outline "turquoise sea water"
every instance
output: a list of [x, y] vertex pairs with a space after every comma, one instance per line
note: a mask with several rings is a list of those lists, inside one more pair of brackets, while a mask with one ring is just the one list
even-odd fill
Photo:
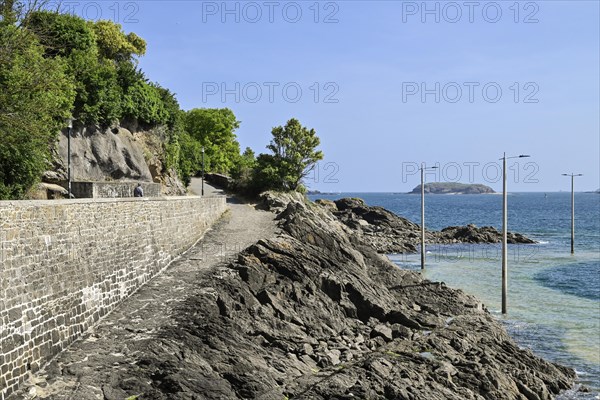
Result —
[[[423, 274], [427, 279], [446, 282], [449, 286], [461, 289], [480, 298], [492, 313], [502, 320], [511, 334], [521, 346], [531, 348], [537, 355], [573, 368], [578, 372], [580, 382], [592, 389], [592, 393], [566, 393], [561, 399], [600, 399], [600, 195], [592, 193], [575, 193], [575, 255], [570, 255], [570, 193], [555, 193], [513, 193], [508, 195], [509, 213], [508, 230], [525, 234], [540, 243], [532, 245], [509, 245], [508, 269], [509, 273], [508, 316], [500, 314], [501, 296], [501, 245], [431, 245], [427, 247], [427, 268]], [[473, 224], [501, 228], [502, 195], [427, 195], [426, 200], [426, 227], [439, 230], [445, 226]], [[323, 198], [361, 197], [370, 205], [381, 206], [420, 224], [420, 195], [384, 193], [342, 193], [337, 195], [310, 195], [310, 199]], [[406, 255], [389, 255], [390, 259], [402, 268], [420, 270], [419, 254]]]

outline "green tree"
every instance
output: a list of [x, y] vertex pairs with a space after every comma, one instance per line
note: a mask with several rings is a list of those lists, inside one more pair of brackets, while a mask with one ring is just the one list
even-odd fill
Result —
[[73, 51], [88, 52], [96, 50], [96, 37], [91, 26], [84, 20], [76, 16], [46, 11], [36, 11], [29, 14], [27, 18], [23, 23], [25, 27], [35, 33], [42, 45], [44, 46], [46, 55], [54, 57], [59, 56], [66, 57], [70, 56]]
[[317, 161], [323, 159], [323, 153], [316, 149], [320, 144], [320, 140], [317, 136], [315, 130], [303, 127], [297, 119], [291, 118], [284, 127], [280, 126], [272, 129], [272, 139], [267, 148], [274, 154], [262, 154], [258, 157], [254, 180], [256, 188], [260, 190], [272, 189], [285, 191], [294, 190], [303, 190], [302, 181], [315, 166]]
[[123, 116], [123, 91], [118, 82], [118, 72], [114, 64], [109, 61], [98, 58], [95, 51], [86, 52], [74, 51], [67, 61], [67, 71], [72, 78], [77, 88], [73, 114], [82, 122], [86, 124], [95, 124], [108, 125]]
[[231, 171], [240, 155], [240, 147], [235, 134], [235, 130], [239, 128], [240, 123], [230, 109], [226, 108], [222, 109], [194, 109], [187, 112], [184, 118], [185, 131], [205, 148], [206, 164], [206, 170], [214, 172], [227, 173]]
[[233, 179], [233, 189], [242, 193], [252, 192], [252, 182], [253, 172], [256, 166], [257, 161], [256, 160], [254, 151], [251, 148], [247, 147], [243, 153], [238, 159], [234, 167], [231, 172], [231, 176]]
[[[100, 53], [98, 42], [103, 44], [103, 49], [108, 47], [106, 35], [98, 37], [94, 30], [96, 25], [76, 16], [45, 11], [36, 11], [29, 14], [23, 25], [29, 30], [34, 32], [45, 49], [45, 53], [47, 57], [64, 59], [68, 73], [72, 78], [76, 88], [76, 97], [74, 102], [73, 113], [80, 121], [86, 124], [98, 123], [107, 125], [121, 117], [122, 113], [122, 101], [123, 91], [118, 83], [117, 67], [114, 60], [103, 57]], [[105, 32], [104, 28], [98, 28], [99, 32]], [[114, 24], [105, 25], [115, 28]]]
[[[30, 183], [41, 176], [48, 158], [48, 148], [52, 147], [60, 126], [57, 122], [70, 113], [85, 125], [100, 124], [105, 126], [124, 119], [133, 119], [146, 126], [167, 125], [167, 135], [160, 133], [164, 146], [163, 165], [166, 169], [175, 169], [184, 181], [199, 169], [200, 148], [205, 145], [208, 165], [213, 165], [216, 171], [225, 172], [234, 166], [239, 157], [239, 146], [232, 132], [240, 125], [231, 112], [216, 111], [205, 115], [205, 123], [193, 130], [191, 135], [184, 134], [186, 114], [182, 112], [174, 94], [158, 84], [149, 82], [137, 65], [137, 57], [145, 54], [146, 42], [134, 33], [125, 33], [120, 25], [109, 21], [86, 21], [76, 16], [43, 10], [48, 0], [37, 0], [30, 2], [15, 0], [0, 0], [0, 25], [3, 35], [0, 51], [0, 90], [0, 106], [6, 107], [5, 115], [0, 115], [0, 127], [3, 131], [4, 146], [0, 149], [2, 170], [2, 196], [21, 196]], [[39, 111], [37, 116], [28, 115], [28, 125], [18, 118], [28, 113], [14, 113], [7, 110], [20, 107], [20, 99], [24, 105], [39, 104], [38, 109], [27, 108], [27, 112]], [[63, 88], [64, 101], [50, 109], [43, 102], [56, 95], [54, 88]], [[26, 154], [29, 162], [19, 164], [18, 168], [28, 168], [18, 173], [8, 167], [26, 159]], [[22, 59], [31, 64], [31, 71], [24, 71]], [[36, 88], [29, 88], [28, 84], [38, 87], [47, 86], [39, 95]], [[17, 188], [11, 180], [13, 175], [22, 187]], [[20, 137], [28, 131], [31, 137]], [[18, 74], [23, 74], [19, 87]], [[29, 41], [15, 40], [27, 37]], [[9, 30], [13, 36], [6, 36]]]
[[143, 56], [146, 51], [146, 42], [134, 33], [125, 34], [122, 29], [121, 25], [107, 20], [101, 20], [96, 22], [88, 22], [95, 35], [100, 56], [106, 59], [113, 60], [118, 63], [132, 60], [134, 56]]
[[71, 80], [66, 76], [63, 60], [44, 57], [44, 49], [29, 32], [11, 25], [0, 24], [0, 199], [22, 198], [30, 187], [38, 180], [43, 172], [49, 165], [50, 156], [49, 148], [55, 141], [60, 128], [69, 114], [74, 98], [74, 89]]
[[2, 18], [0, 21], [0, 25], [12, 25], [17, 22], [18, 17], [21, 6], [17, 4], [16, 5], [14, 0], [0, 0], [0, 15]]
[[201, 144], [185, 132], [184, 132], [179, 135], [178, 141], [180, 150], [179, 151], [179, 156], [178, 171], [180, 178], [185, 185], [189, 185], [191, 177], [195, 175], [197, 171], [201, 168]]
[[142, 72], [137, 69], [137, 57], [145, 54], [146, 42], [134, 33], [125, 34], [119, 24], [104, 20], [96, 22], [84, 20], [75, 16], [45, 11], [36, 11], [29, 14], [24, 25], [36, 34], [45, 47], [47, 56], [65, 58], [68, 71], [76, 85], [76, 97], [73, 111], [76, 117], [85, 124], [95, 124], [108, 125], [125, 117], [133, 118], [146, 125], [166, 124], [172, 129], [177, 121], [179, 107], [174, 95], [157, 84], [149, 83]]

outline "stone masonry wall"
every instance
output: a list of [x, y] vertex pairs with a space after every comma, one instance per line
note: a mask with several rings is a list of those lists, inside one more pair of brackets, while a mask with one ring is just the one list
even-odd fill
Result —
[[180, 197], [176, 198], [111, 199], [47, 201], [0, 202], [0, 399], [5, 400], [27, 377], [30, 371], [35, 371], [76, 339], [103, 316], [171, 262], [174, 258], [194, 244], [226, 209], [225, 198]]
[[[133, 197], [134, 188], [138, 185], [138, 182], [114, 182], [72, 182], [72, 192], [75, 198], [122, 198]], [[144, 193], [144, 197], [160, 197], [161, 193], [161, 184], [156, 183], [140, 182]]]

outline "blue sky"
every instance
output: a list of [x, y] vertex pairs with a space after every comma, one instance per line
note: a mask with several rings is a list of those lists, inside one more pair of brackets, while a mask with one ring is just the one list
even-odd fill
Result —
[[[485, 183], [500, 191], [498, 160], [505, 151], [507, 155], [530, 154], [531, 158], [510, 161], [509, 186], [510, 191], [547, 191], [570, 190], [570, 181], [560, 173], [583, 173], [575, 188], [590, 191], [600, 187], [600, 128], [599, 1], [478, 2], [344, 1], [253, 2], [151, 1], [113, 3], [99, 1], [102, 17], [119, 21], [127, 31], [134, 31], [148, 41], [148, 53], [139, 63], [150, 78], [175, 92], [184, 109], [199, 107], [230, 107], [242, 123], [237, 133], [241, 146], [265, 153], [271, 129], [293, 117], [317, 131], [326, 157], [306, 182], [312, 188], [324, 191], [408, 191], [420, 182], [413, 167], [420, 162], [441, 166], [436, 174], [430, 174], [427, 180]], [[99, 7], [79, 3], [75, 12], [88, 17], [96, 15]]]

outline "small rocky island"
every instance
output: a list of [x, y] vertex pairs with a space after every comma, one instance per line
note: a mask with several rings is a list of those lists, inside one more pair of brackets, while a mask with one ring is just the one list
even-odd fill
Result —
[[[469, 184], [449, 182], [435, 182], [431, 183], [426, 183], [424, 191], [429, 194], [491, 194], [496, 193], [491, 187], [481, 184]], [[421, 194], [421, 185], [417, 185], [409, 194]]]

